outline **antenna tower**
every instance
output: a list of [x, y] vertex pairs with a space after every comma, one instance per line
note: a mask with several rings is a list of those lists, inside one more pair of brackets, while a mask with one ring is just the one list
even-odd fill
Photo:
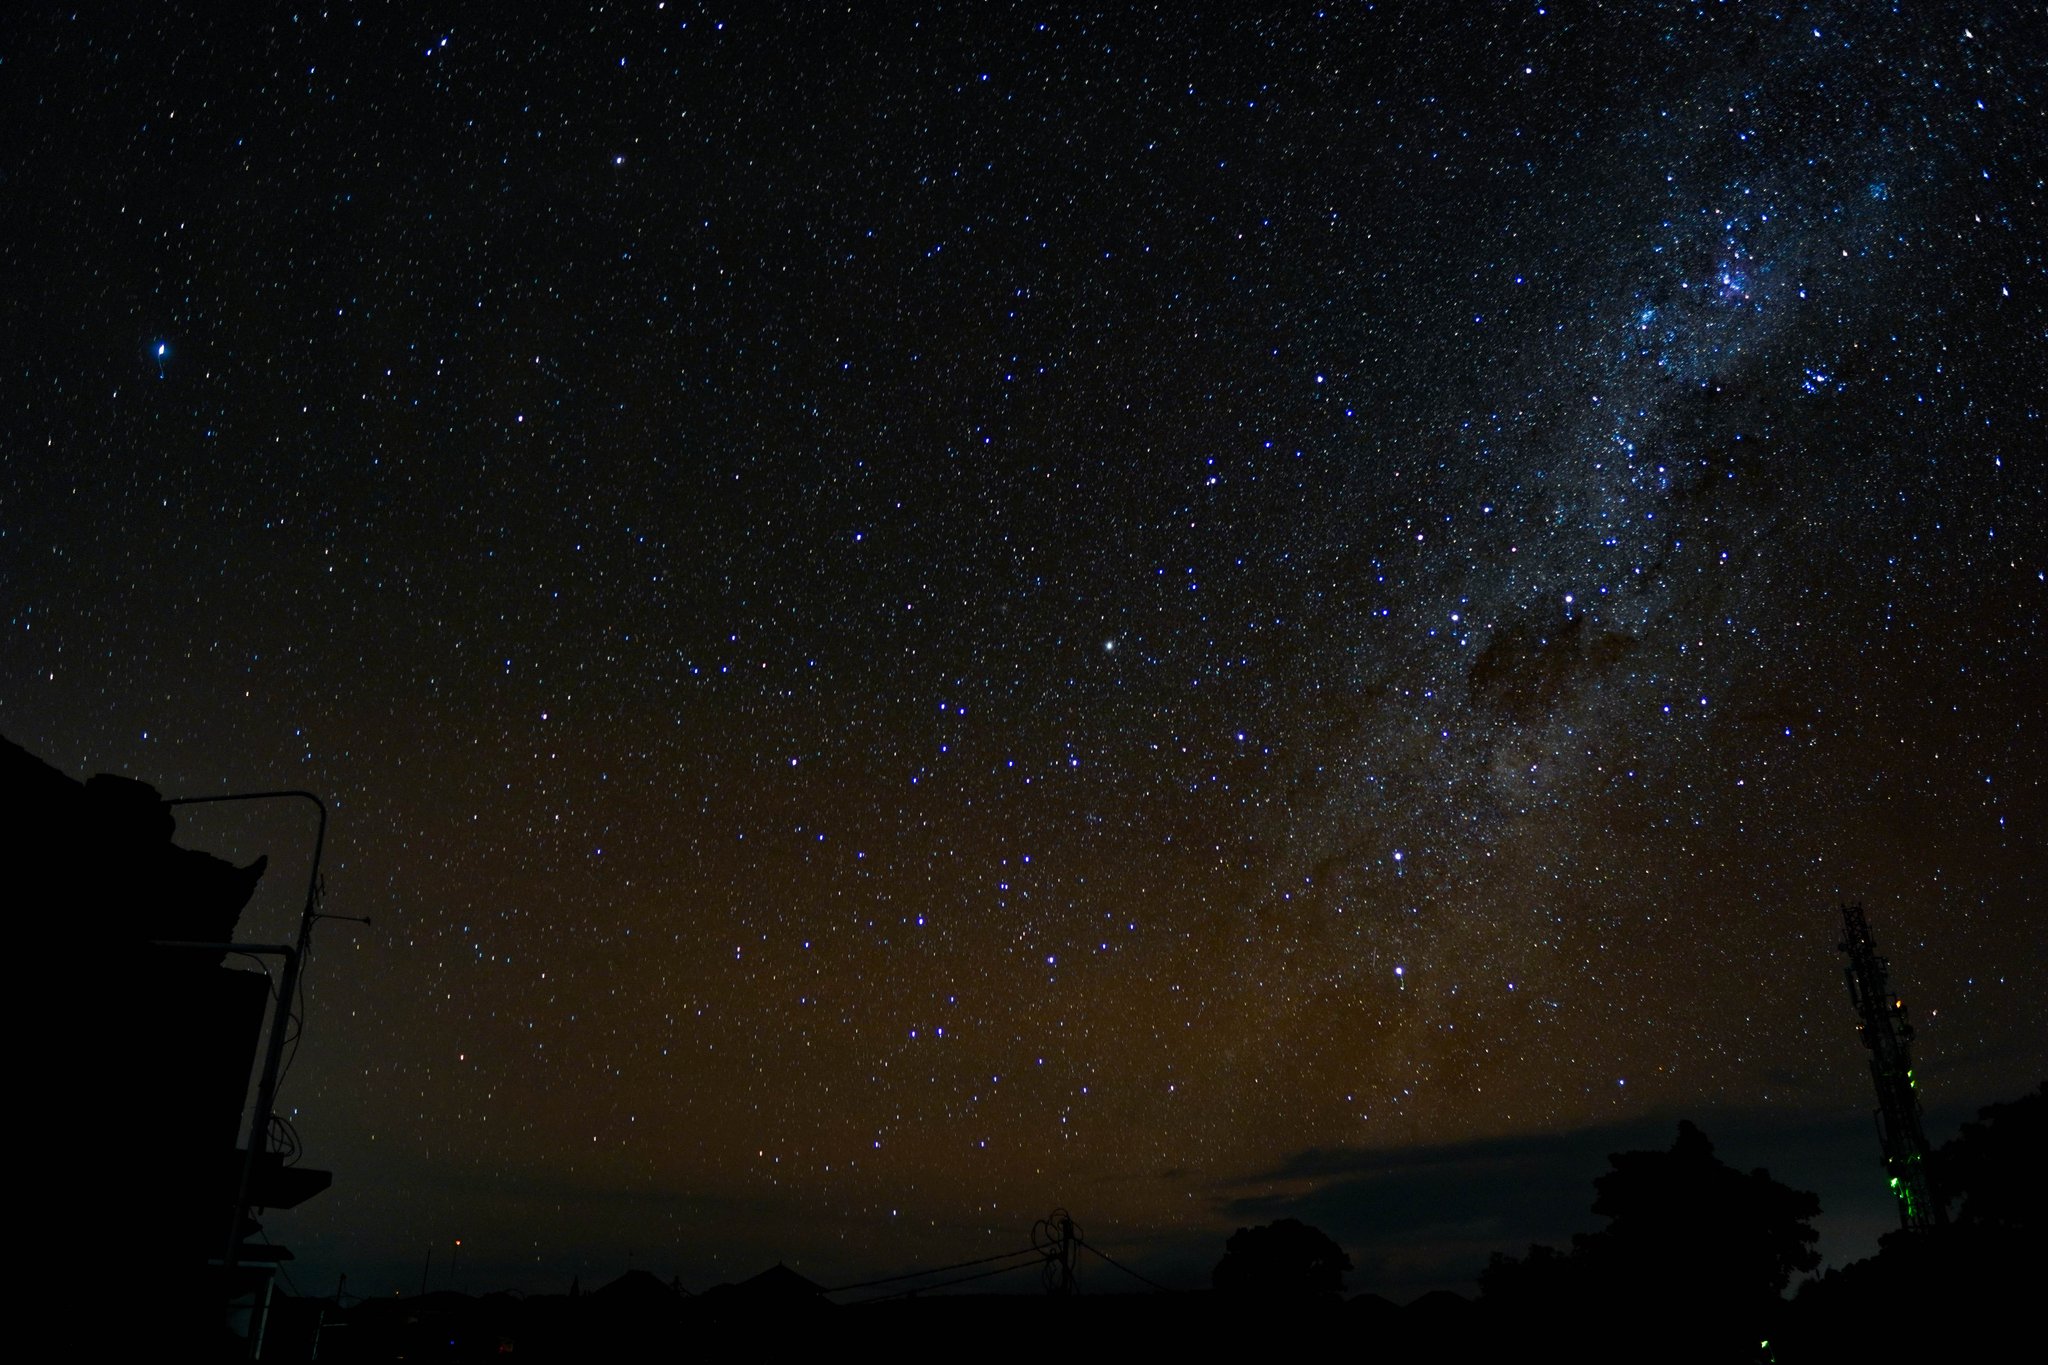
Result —
[[1914, 1035], [1903, 998], [1890, 992], [1887, 960], [1878, 954], [1861, 903], [1843, 906], [1844, 937], [1839, 946], [1850, 958], [1845, 971], [1851, 996], [1859, 1017], [1857, 1029], [1867, 1051], [1879, 1104], [1874, 1114], [1890, 1188], [1897, 1199], [1902, 1228], [1915, 1232], [1947, 1223], [1945, 1206], [1932, 1196], [1927, 1169], [1929, 1145], [1924, 1133], [1909, 1046]]

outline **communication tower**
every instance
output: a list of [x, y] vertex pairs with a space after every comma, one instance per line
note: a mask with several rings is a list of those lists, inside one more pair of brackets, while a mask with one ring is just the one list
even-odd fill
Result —
[[1918, 1231], [1947, 1223], [1945, 1206], [1932, 1195], [1927, 1169], [1929, 1145], [1924, 1133], [1909, 1046], [1914, 1035], [1903, 998], [1890, 992], [1887, 960], [1878, 954], [1861, 904], [1843, 905], [1844, 937], [1839, 946], [1850, 957], [1845, 973], [1859, 1020], [1857, 1028], [1868, 1055], [1879, 1104], [1874, 1114], [1890, 1187], [1897, 1200], [1903, 1229]]

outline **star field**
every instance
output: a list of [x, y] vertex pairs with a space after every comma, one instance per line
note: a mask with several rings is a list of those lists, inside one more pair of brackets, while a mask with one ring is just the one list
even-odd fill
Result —
[[[465, 1236], [484, 1279], [542, 1287], [631, 1256], [708, 1281], [781, 1257], [827, 1282], [1006, 1245], [1056, 1201], [1150, 1266], [1207, 1265], [1239, 1199], [1313, 1197], [1315, 1153], [1404, 1152], [1695, 1115], [1706, 1126], [1843, 1120], [1860, 1144], [1870, 1097], [1834, 950], [1838, 901], [1862, 900], [1915, 1008], [1932, 1122], [2030, 1087], [2042, 1071], [2044, 405], [2048, 405], [2048, 27], [2035, 6], [1709, 5], [1292, 6], [1258, 17], [979, 6], [847, 13], [645, 2], [518, 19], [497, 8], [87, 13], [0, 21], [11, 108], [0, 407], [0, 730], [75, 776], [111, 769], [181, 794], [304, 784], [332, 800], [328, 908], [376, 923], [321, 927], [304, 1045], [284, 1094], [334, 1191], [289, 1218], [306, 1272], [407, 1275], [425, 1241]], [[192, 843], [274, 857], [247, 928], [291, 913], [305, 837], [285, 814], [183, 816]], [[1451, 1282], [1526, 1232], [1467, 1208], [1385, 1252], [1386, 1282]], [[1859, 1255], [1879, 1224], [1840, 1223], [1827, 1250]]]

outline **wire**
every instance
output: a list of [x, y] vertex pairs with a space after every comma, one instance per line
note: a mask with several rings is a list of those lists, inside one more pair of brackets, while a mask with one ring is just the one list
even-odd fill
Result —
[[1026, 1258], [1037, 1258], [1049, 1287], [1070, 1272], [1062, 1265], [1061, 1248], [1068, 1241], [1086, 1249], [1111, 1266], [1159, 1293], [1172, 1294], [1177, 1292], [1136, 1271], [1083, 1240], [1065, 1209], [1057, 1209], [1033, 1226], [1033, 1246], [1009, 1252], [862, 1281], [823, 1290], [827, 1295], [903, 1282], [1004, 1261], [1013, 1263], [946, 1280], [923, 1284], [861, 1299], [848, 1306], [898, 1299], [985, 1279], [1028, 1267], [1032, 1262]]
[[902, 1281], [990, 1263], [1020, 1256], [1038, 1254], [1037, 1249], [1028, 1247], [1017, 1251], [984, 1257], [943, 1266], [931, 1267], [882, 1278], [835, 1287], [823, 1292], [830, 1294], [894, 1283]]
[[1034, 1224], [1032, 1235], [1034, 1247], [1043, 1257], [1041, 1272], [1042, 1284], [1049, 1294], [1076, 1292], [1075, 1269], [1070, 1253], [1070, 1244], [1080, 1242], [1080, 1230], [1064, 1207], [1055, 1207], [1049, 1214]]
[[1129, 1268], [1095, 1247], [1077, 1238], [1078, 1244], [1097, 1256], [1114, 1268], [1149, 1286], [1157, 1292], [1170, 1294], [1180, 1292], [1168, 1288]]
[[261, 956], [255, 953], [229, 946], [226, 952], [230, 955], [248, 958], [265, 977], [268, 997], [274, 1001], [278, 994], [275, 981], [272, 977], [269, 969]]
[[911, 1297], [923, 1293], [987, 1278], [1024, 1268], [1031, 1263], [1021, 1261], [1015, 1264], [949, 1280], [858, 1300], [851, 1307], [895, 1299]]
[[279, 1154], [283, 1165], [294, 1166], [303, 1158], [303, 1147], [295, 1126], [281, 1114], [274, 1113], [270, 1116], [268, 1132], [268, 1147]]

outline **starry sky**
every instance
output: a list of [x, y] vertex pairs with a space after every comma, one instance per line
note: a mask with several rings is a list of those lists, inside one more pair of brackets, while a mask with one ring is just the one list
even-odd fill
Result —
[[[180, 795], [305, 785], [332, 802], [326, 908], [375, 922], [319, 926], [302, 1044], [281, 1098], [332, 1192], [273, 1222], [307, 1291], [409, 1289], [431, 1241], [437, 1286], [555, 1288], [641, 1265], [696, 1287], [782, 1259], [826, 1283], [1009, 1248], [1056, 1202], [1100, 1245], [1192, 1285], [1238, 1223], [1307, 1216], [1352, 1249], [1355, 1289], [1469, 1285], [1486, 1252], [1582, 1228], [1603, 1153], [1699, 1120], [1727, 1157], [1820, 1190], [1830, 1260], [1865, 1255], [1888, 1222], [1834, 907], [1860, 899], [1914, 1009], [1932, 1135], [2048, 1073], [2042, 837], [2048, 524], [2048, 18], [2033, 4], [1342, 4], [1073, 10], [1023, 5], [719, 7], [641, 0], [584, 5], [93, 6], [0, 19], [7, 126], [0, 236], [0, 730], [75, 777], [109, 769]], [[182, 840], [274, 867], [243, 922], [252, 939], [289, 932], [307, 867], [307, 820], [292, 808], [185, 812]]]

